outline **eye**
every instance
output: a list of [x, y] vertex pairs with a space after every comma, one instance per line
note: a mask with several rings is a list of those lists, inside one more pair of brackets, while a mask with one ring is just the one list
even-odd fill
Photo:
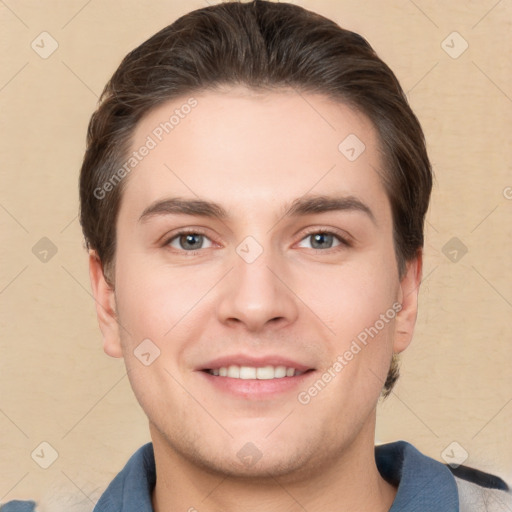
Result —
[[[321, 230], [317, 230], [310, 233], [305, 236], [300, 242], [299, 247], [305, 247], [315, 249], [330, 249], [334, 247], [342, 245], [346, 246], [350, 245], [343, 238], [335, 234], [328, 231]], [[304, 241], [310, 240], [310, 246], [304, 245]]]
[[165, 243], [175, 249], [186, 251], [194, 251], [196, 250], [210, 248], [212, 244], [211, 240], [202, 233], [194, 232], [183, 231], [176, 234]]

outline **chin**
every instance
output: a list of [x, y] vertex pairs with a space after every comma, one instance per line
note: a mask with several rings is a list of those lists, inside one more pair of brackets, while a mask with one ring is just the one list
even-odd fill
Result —
[[[266, 455], [262, 452], [257, 450], [251, 443], [247, 443], [235, 456], [217, 458], [213, 455], [204, 457], [194, 462], [210, 473], [221, 474], [236, 480], [250, 480], [255, 483], [259, 480], [268, 484], [269, 478], [275, 478], [310, 473], [311, 468], [303, 454], [296, 453], [292, 454], [288, 453], [271, 453]], [[239, 452], [245, 450], [243, 455]], [[252, 452], [252, 456], [247, 454]]]

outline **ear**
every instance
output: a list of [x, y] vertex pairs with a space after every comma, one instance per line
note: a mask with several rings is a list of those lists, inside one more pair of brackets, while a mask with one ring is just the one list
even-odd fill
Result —
[[103, 338], [103, 345], [105, 353], [113, 357], [122, 357], [122, 352], [117, 319], [114, 289], [106, 280], [104, 275], [103, 266], [96, 251], [91, 250], [89, 253], [89, 273], [94, 297], [96, 305], [96, 309], [99, 325]]
[[406, 270], [400, 282], [399, 295], [398, 299], [403, 308], [397, 313], [395, 323], [395, 339], [393, 349], [394, 353], [399, 353], [406, 349], [412, 340], [415, 325], [417, 316], [419, 287], [421, 282], [422, 270], [422, 250], [419, 249], [415, 258], [406, 263]]

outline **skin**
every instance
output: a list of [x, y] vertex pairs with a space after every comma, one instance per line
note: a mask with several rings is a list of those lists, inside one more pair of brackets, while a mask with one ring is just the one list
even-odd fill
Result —
[[[377, 134], [369, 119], [349, 107], [322, 96], [282, 90], [261, 94], [239, 87], [194, 95], [199, 104], [133, 170], [126, 181], [117, 224], [114, 287], [108, 285], [95, 251], [90, 253], [90, 274], [106, 354], [124, 358], [134, 393], [149, 419], [158, 475], [153, 501], [155, 510], [236, 511], [242, 502], [244, 511], [389, 510], [397, 490], [380, 476], [373, 459], [376, 407], [393, 353], [400, 353], [410, 344], [416, 318], [418, 289], [421, 276], [421, 250], [400, 279], [393, 244], [391, 207], [381, 179], [382, 163]], [[236, 354], [285, 356], [314, 368], [299, 388], [265, 399], [243, 398], [219, 391], [196, 369], [218, 356]], [[298, 402], [297, 393], [308, 389], [365, 328], [369, 327], [398, 301], [403, 308], [306, 406]], [[357, 208], [291, 217], [282, 215], [293, 200], [314, 195], [355, 197], [369, 207], [374, 218]], [[225, 219], [170, 213], [154, 214], [141, 219], [143, 212], [157, 201], [172, 197], [213, 201], [225, 208], [230, 216]], [[158, 107], [141, 120], [134, 133], [133, 150], [140, 147], [154, 128], [188, 100], [183, 97]], [[355, 134], [367, 147], [352, 163], [337, 148], [349, 134]], [[137, 346], [148, 337], [160, 350], [160, 356], [147, 367], [133, 355]], [[253, 237], [264, 250], [254, 262], [248, 264], [235, 250], [247, 236]], [[262, 457], [253, 465], [243, 464], [236, 452], [250, 442]], [[182, 228], [196, 229], [207, 238], [192, 238], [199, 248], [194, 251], [175, 233]], [[313, 246], [318, 228], [347, 239], [349, 246], [332, 236]]]

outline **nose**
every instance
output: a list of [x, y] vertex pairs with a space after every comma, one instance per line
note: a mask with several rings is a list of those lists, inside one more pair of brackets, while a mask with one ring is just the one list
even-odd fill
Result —
[[217, 314], [220, 322], [232, 327], [243, 325], [247, 331], [256, 332], [270, 328], [279, 329], [294, 322], [298, 314], [298, 307], [297, 298], [293, 292], [290, 285], [291, 278], [284, 261], [269, 250], [265, 250], [253, 261], [247, 260], [237, 254], [233, 257], [234, 267], [220, 284], [220, 298], [217, 308]]

